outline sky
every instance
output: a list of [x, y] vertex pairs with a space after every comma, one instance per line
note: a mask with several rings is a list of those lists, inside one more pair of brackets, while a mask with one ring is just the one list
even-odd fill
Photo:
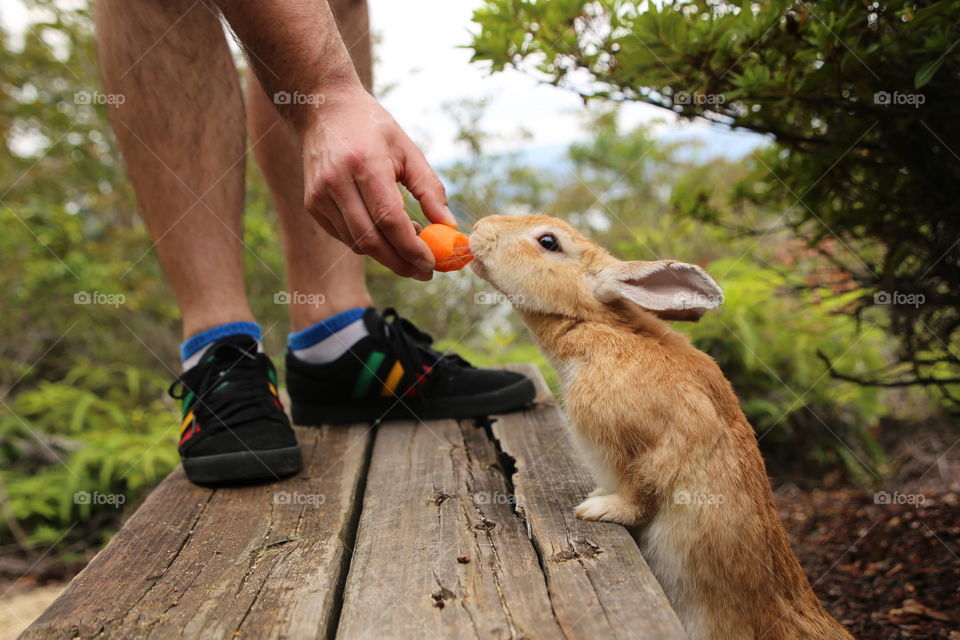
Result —
[[[455, 124], [442, 106], [466, 99], [487, 99], [489, 104], [481, 125], [493, 138], [487, 151], [519, 151], [533, 164], [550, 164], [558, 160], [569, 143], [584, 138], [582, 102], [573, 92], [539, 83], [530, 76], [514, 69], [490, 75], [484, 65], [470, 63], [470, 33], [478, 28], [471, 20], [472, 12], [483, 4], [483, 0], [369, 0], [372, 29], [378, 39], [375, 85], [391, 88], [380, 97], [385, 107], [422, 148], [433, 165], [443, 165], [464, 154], [455, 141]], [[621, 122], [624, 127], [666, 118], [666, 122], [655, 126], [656, 135], [673, 141], [690, 139], [702, 142], [704, 147], [694, 154], [704, 158], [719, 155], [734, 157], [745, 154], [761, 142], [761, 137], [745, 133], [731, 133], [705, 123], [678, 122], [667, 111], [643, 104], [628, 104], [621, 109]], [[30, 18], [19, 0], [3, 0], [0, 21], [16, 34]], [[530, 139], [517, 136], [521, 129], [531, 133]]]

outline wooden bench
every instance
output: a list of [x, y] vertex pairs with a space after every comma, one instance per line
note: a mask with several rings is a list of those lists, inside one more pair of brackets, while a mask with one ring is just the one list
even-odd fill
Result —
[[572, 509], [593, 486], [567, 442], [563, 418], [534, 366], [517, 366], [535, 379], [541, 391], [536, 406], [524, 412], [494, 417], [488, 425], [472, 421], [392, 422], [378, 426], [296, 427], [305, 457], [305, 470], [296, 477], [268, 485], [210, 490], [189, 483], [179, 468], [167, 477], [66, 590], [20, 637], [29, 639], [144, 638], [684, 638], [683, 630], [628, 531], [615, 524], [582, 522], [573, 517]]

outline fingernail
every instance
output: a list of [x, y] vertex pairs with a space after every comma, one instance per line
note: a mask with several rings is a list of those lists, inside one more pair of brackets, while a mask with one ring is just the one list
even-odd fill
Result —
[[452, 212], [448, 207], [444, 207], [444, 211], [445, 211], [448, 217], [449, 221], [449, 226], [456, 228], [458, 228], [458, 222], [456, 218]]

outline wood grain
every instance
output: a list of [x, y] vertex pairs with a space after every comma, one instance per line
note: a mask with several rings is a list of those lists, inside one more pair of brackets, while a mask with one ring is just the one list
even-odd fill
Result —
[[113, 539], [71, 583], [65, 592], [20, 637], [42, 640], [61, 638], [220, 638], [246, 636], [261, 638], [325, 638], [338, 613], [338, 593], [348, 562], [356, 513], [371, 438], [367, 424], [348, 427], [296, 428], [305, 458], [305, 470], [296, 477], [266, 485], [210, 490], [191, 484], [179, 468], [164, 480]]
[[381, 425], [376, 437], [353, 559], [346, 586], [338, 638], [562, 638], [562, 633], [553, 615], [538, 557], [528, 537], [525, 523], [513, 509], [511, 492], [493, 444], [482, 427], [450, 420], [428, 423], [403, 422]]

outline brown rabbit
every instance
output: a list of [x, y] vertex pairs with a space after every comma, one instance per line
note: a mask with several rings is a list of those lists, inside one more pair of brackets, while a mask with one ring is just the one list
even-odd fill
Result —
[[822, 608], [796, 558], [781, 525], [754, 432], [741, 410], [732, 388], [712, 358], [692, 346], [688, 338], [672, 330], [664, 320], [695, 319], [722, 302], [722, 289], [698, 266], [672, 261], [620, 262], [562, 220], [545, 216], [521, 215], [484, 217], [476, 225], [470, 239], [475, 272], [510, 299], [560, 375], [574, 444], [599, 485], [575, 510], [576, 517], [634, 526], [642, 551], [691, 638], [725, 640], [746, 638], [789, 639], [851, 638], [850, 634]]

